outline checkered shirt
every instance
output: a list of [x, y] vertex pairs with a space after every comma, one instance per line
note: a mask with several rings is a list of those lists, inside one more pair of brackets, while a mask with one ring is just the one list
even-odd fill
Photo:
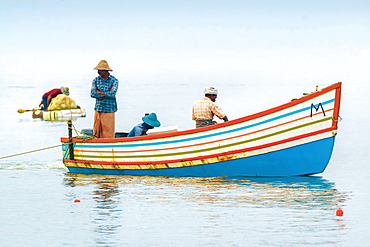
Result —
[[[119, 82], [118, 81], [114, 76], [110, 75], [106, 81], [100, 76], [97, 77], [93, 80], [91, 90], [91, 97], [96, 99], [96, 102], [94, 110], [98, 112], [108, 113], [117, 111], [117, 107], [116, 96], [117, 91]], [[109, 96], [104, 96], [96, 92], [96, 90], [98, 90], [104, 93]], [[110, 90], [113, 88], [112, 92]]]
[[200, 101], [196, 102], [193, 106], [192, 111], [192, 120], [212, 120], [215, 114], [218, 118], [223, 119], [226, 115], [221, 109], [220, 107], [216, 105], [213, 101], [207, 97], [206, 97]]

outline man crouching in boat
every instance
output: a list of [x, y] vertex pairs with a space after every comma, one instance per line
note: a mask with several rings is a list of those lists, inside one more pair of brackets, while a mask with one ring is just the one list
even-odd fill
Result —
[[98, 71], [99, 76], [94, 79], [92, 83], [91, 92], [91, 97], [96, 99], [93, 130], [93, 135], [99, 138], [115, 138], [115, 113], [117, 110], [116, 94], [117, 92], [119, 82], [114, 76], [110, 75], [109, 71], [113, 71], [105, 60], [101, 60], [97, 66], [93, 69], [99, 70]]
[[218, 92], [218, 90], [212, 87], [209, 87], [204, 89], [205, 98], [195, 103], [192, 108], [192, 120], [196, 120], [196, 128], [205, 127], [205, 126], [214, 125], [216, 122], [212, 120], [215, 114], [219, 119], [225, 120], [224, 121], [224, 122], [228, 121], [228, 118], [221, 108], [214, 103], [216, 100]]
[[59, 94], [63, 94], [67, 96], [69, 96], [69, 88], [67, 87], [61, 87], [60, 89], [58, 88], [53, 89], [43, 94], [42, 99], [39, 106], [41, 107], [41, 110], [47, 110], [53, 98], [57, 97]]
[[147, 135], [147, 132], [149, 129], [153, 129], [154, 127], [158, 127], [160, 126], [160, 122], [157, 120], [157, 116], [154, 112], [143, 117], [142, 118], [143, 122], [137, 125], [128, 133], [127, 137], [130, 137]]

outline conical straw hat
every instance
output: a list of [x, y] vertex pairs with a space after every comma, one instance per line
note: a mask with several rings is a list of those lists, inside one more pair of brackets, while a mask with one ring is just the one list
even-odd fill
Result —
[[109, 66], [106, 60], [101, 60], [99, 63], [94, 69], [99, 70], [103, 70], [112, 71], [112, 70]]

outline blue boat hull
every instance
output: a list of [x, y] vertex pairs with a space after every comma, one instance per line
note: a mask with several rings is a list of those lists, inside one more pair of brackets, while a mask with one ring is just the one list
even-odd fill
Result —
[[193, 176], [200, 177], [239, 176], [263, 176], [268, 177], [291, 176], [317, 174], [323, 172], [328, 164], [334, 147], [335, 136], [328, 138], [269, 153], [254, 156], [238, 159], [225, 161], [217, 163], [177, 168], [155, 169], [144, 169], [138, 170], [124, 169], [99, 169], [75, 167], [67, 167], [71, 173], [88, 174], [122, 175], [155, 176]]

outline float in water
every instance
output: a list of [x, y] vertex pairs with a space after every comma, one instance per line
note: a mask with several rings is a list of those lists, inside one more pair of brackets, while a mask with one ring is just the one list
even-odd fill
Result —
[[224, 176], [264, 176], [268, 177], [309, 175], [322, 173], [328, 165], [332, 154], [338, 126], [342, 82], [339, 82], [279, 106], [254, 114], [214, 125], [201, 128], [181, 131], [176, 130], [144, 136], [134, 137], [100, 138], [72, 137], [72, 130], [70, 121], [69, 137], [61, 137], [64, 166], [68, 167], [69, 172], [83, 174], [175, 176], [213, 177]]
[[33, 110], [32, 117], [36, 119], [40, 119], [48, 121], [56, 121], [69, 120], [78, 118], [82, 117], [86, 117], [86, 113], [85, 109], [81, 108], [76, 108], [78, 109], [66, 109], [60, 110], [44, 111], [40, 109], [35, 109]]
[[81, 117], [86, 117], [86, 113], [85, 109], [81, 108], [72, 109], [54, 110], [48, 111], [42, 110], [39, 108], [35, 108], [31, 110], [18, 109], [18, 113], [22, 113], [32, 111], [32, 117], [35, 119], [40, 119], [48, 121], [55, 121], [72, 120]]

